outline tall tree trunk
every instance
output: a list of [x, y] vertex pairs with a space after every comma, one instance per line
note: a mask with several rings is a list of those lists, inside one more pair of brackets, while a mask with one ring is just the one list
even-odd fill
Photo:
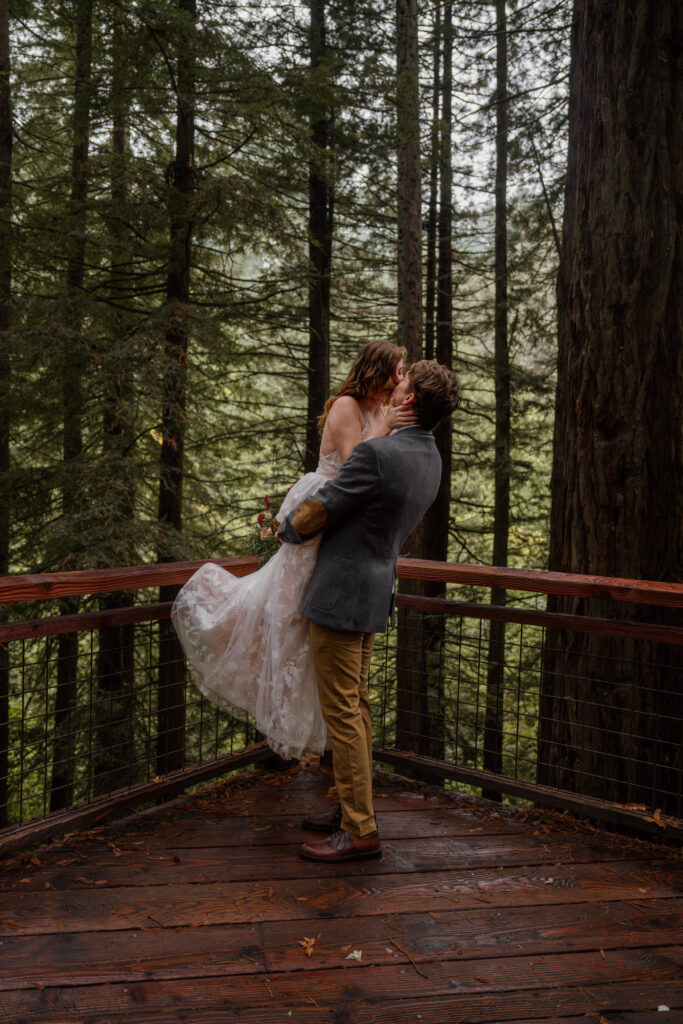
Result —
[[427, 225], [426, 285], [425, 312], [425, 359], [434, 359], [435, 351], [435, 335], [436, 321], [435, 312], [436, 278], [437, 224], [438, 175], [440, 158], [440, 139], [441, 135], [439, 119], [440, 69], [441, 35], [440, 8], [436, 7], [435, 15], [433, 53], [432, 123], [430, 153], [429, 194]]
[[[681, 219], [683, 201], [683, 9], [677, 0], [611, 0], [574, 0], [570, 77], [569, 150], [561, 260], [558, 279], [559, 349], [550, 551], [550, 569], [656, 580], [680, 580], [683, 569], [683, 246]], [[544, 654], [538, 770], [538, 781], [622, 802], [646, 802], [674, 815], [683, 813], [681, 723], [683, 649], [573, 634], [548, 636]], [[552, 610], [626, 618], [671, 622], [681, 611], [623, 606], [606, 612], [603, 602], [560, 598], [548, 602]]]
[[[127, 11], [123, 5], [114, 11], [112, 50], [112, 145], [111, 214], [108, 225], [112, 246], [110, 275], [113, 316], [112, 341], [105, 344], [100, 365], [103, 377], [103, 442], [110, 497], [108, 515], [113, 536], [113, 551], [104, 553], [108, 565], [112, 557], [122, 559], [128, 564], [131, 552], [125, 538], [134, 513], [135, 475], [129, 463], [134, 442], [131, 420], [132, 390], [131, 353], [127, 344], [128, 318], [120, 301], [120, 291], [127, 285], [129, 269], [128, 195], [129, 187], [129, 109], [125, 38]], [[134, 712], [133, 703], [134, 681], [134, 625], [103, 627], [99, 632], [97, 671], [98, 692], [97, 747], [94, 757], [94, 792], [104, 793], [132, 782]], [[133, 595], [129, 591], [102, 595], [100, 605], [102, 611], [133, 604]]]
[[[409, 363], [421, 359], [421, 306], [422, 276], [421, 253], [421, 203], [418, 34], [417, 0], [397, 0], [397, 191], [398, 239], [397, 272], [398, 343], [407, 349]], [[397, 700], [396, 745], [402, 749], [416, 751], [422, 750], [421, 730], [423, 726], [422, 667], [422, 614], [401, 608], [397, 616]], [[422, 557], [422, 524], [418, 524], [407, 540], [403, 550], [405, 556]], [[400, 593], [423, 594], [423, 585], [418, 581], [401, 580]]]
[[398, 258], [397, 271], [398, 343], [407, 349], [409, 363], [421, 359], [421, 314], [422, 296], [420, 126], [417, 0], [397, 0], [397, 200]]
[[[443, 365], [452, 367], [453, 329], [452, 318], [453, 296], [452, 255], [452, 70], [453, 35], [452, 3], [447, 0], [443, 10], [443, 75], [441, 83], [441, 117], [439, 143], [438, 267], [436, 297], [436, 359]], [[441, 758], [444, 753], [444, 712], [443, 649], [445, 633], [444, 616], [426, 616], [422, 647], [421, 725], [422, 753]], [[451, 488], [451, 461], [452, 427], [450, 417], [434, 429], [436, 444], [442, 460], [442, 474], [436, 499], [424, 517], [422, 557], [440, 561], [448, 561]], [[422, 585], [428, 597], [444, 597], [446, 592], [444, 583], [428, 582]]]
[[[507, 567], [510, 506], [510, 374], [507, 325], [508, 315], [507, 274], [507, 213], [506, 209], [508, 142], [507, 42], [506, 0], [496, 0], [497, 66], [496, 121], [495, 245], [495, 332], [494, 355], [495, 406], [494, 514], [493, 566]], [[493, 621], [490, 623], [484, 744], [484, 768], [495, 773], [502, 772], [505, 639], [505, 623]], [[500, 588], [491, 588], [491, 604], [506, 604], [506, 591]], [[500, 802], [502, 794], [485, 790], [483, 796]]]
[[[182, 531], [182, 503], [186, 370], [193, 228], [195, 75], [194, 62], [196, 0], [179, 0], [179, 8], [187, 17], [188, 37], [178, 38], [176, 151], [170, 174], [170, 203], [171, 211], [169, 265], [167, 280], [168, 317], [165, 338], [165, 372], [163, 384], [162, 435], [158, 516], [159, 522], [159, 561], [173, 560], [173, 541]], [[170, 620], [160, 622], [158, 693], [157, 772], [163, 774], [182, 767], [184, 762], [185, 710], [183, 652]], [[177, 594], [177, 586], [160, 587], [160, 601], [172, 601]]]
[[[67, 313], [62, 358], [63, 448], [62, 516], [70, 524], [71, 548], [78, 545], [79, 511], [83, 502], [82, 489], [79, 483], [82, 451], [82, 420], [83, 412], [82, 379], [85, 361], [82, 336], [83, 318], [83, 290], [85, 270], [85, 240], [88, 181], [91, 101], [92, 97], [91, 61], [92, 43], [92, 0], [78, 0], [76, 11], [76, 44], [71, 185], [67, 233], [68, 254], [66, 279]], [[50, 802], [52, 812], [71, 805], [73, 794], [75, 725], [72, 719], [77, 695], [78, 655], [78, 634], [67, 634], [59, 638], [57, 688], [55, 700], [53, 762]], [[76, 612], [78, 605], [76, 598], [59, 602], [62, 615]]]
[[307, 472], [313, 471], [317, 465], [320, 441], [317, 423], [329, 394], [330, 316], [330, 285], [333, 220], [333, 193], [332, 168], [329, 151], [332, 125], [329, 103], [330, 84], [324, 76], [328, 75], [325, 15], [325, 0], [310, 0], [310, 65], [313, 81], [318, 84], [313, 101], [314, 109], [311, 119], [311, 133], [312, 149], [309, 167], [309, 340], [307, 425], [305, 467]]
[[[9, 0], [0, 0], [0, 577], [9, 575], [10, 562], [11, 489], [9, 480], [10, 462], [10, 364], [12, 273], [12, 155], [13, 127], [10, 78]], [[8, 824], [9, 681], [9, 653], [6, 646], [0, 646], [0, 829]], [[1, 608], [0, 623], [7, 620], [6, 608]]]

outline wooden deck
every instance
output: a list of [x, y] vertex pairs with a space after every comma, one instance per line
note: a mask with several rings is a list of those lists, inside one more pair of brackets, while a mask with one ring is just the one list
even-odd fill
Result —
[[297, 857], [302, 813], [326, 807], [330, 775], [313, 765], [280, 775], [259, 771], [231, 779], [199, 794], [11, 859], [0, 873], [0, 1022], [40, 1021], [145, 1024], [168, 1021], [288, 1024], [465, 1024], [503, 1022], [639, 1024], [683, 1022], [683, 864], [677, 851], [611, 836], [556, 815], [511, 813], [472, 798], [447, 796], [380, 772], [376, 778], [376, 808], [385, 851], [382, 859], [333, 867], [308, 863]]

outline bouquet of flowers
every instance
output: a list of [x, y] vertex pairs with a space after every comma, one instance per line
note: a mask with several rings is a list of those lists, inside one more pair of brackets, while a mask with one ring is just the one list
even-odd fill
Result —
[[256, 528], [250, 544], [250, 552], [258, 556], [261, 564], [265, 562], [278, 550], [282, 543], [277, 536], [277, 529], [278, 525], [276, 514], [273, 510], [271, 498], [267, 493], [263, 500], [264, 510], [258, 513], [256, 521]]

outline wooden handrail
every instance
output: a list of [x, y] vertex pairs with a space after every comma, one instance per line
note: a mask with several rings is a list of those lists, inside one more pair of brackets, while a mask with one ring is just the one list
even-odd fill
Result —
[[[207, 561], [207, 559], [184, 562], [162, 563], [130, 567], [59, 572], [55, 573], [14, 576], [0, 578], [0, 603], [12, 603], [21, 601], [46, 599], [178, 584], [186, 582], [195, 571]], [[230, 570], [236, 576], [244, 576], [256, 570], [259, 564], [257, 556], [241, 556], [208, 560]]]
[[398, 559], [398, 575], [402, 578], [455, 583], [550, 594], [592, 598], [607, 598], [618, 601], [683, 608], [683, 583], [635, 580], [578, 574], [473, 565], [464, 563], [452, 563], [415, 559]]
[[[402, 578], [445, 582], [589, 598], [607, 598], [623, 602], [649, 604], [683, 608], [683, 583], [624, 579], [580, 574], [551, 572], [402, 558], [398, 562], [398, 575]], [[197, 560], [130, 567], [16, 576], [0, 578], [0, 603], [63, 597], [184, 583], [207, 560]], [[210, 559], [238, 576], [248, 575], [259, 567], [256, 556]]]
[[[655, 641], [661, 643], [683, 645], [683, 628], [599, 617], [554, 613], [505, 605], [478, 604], [412, 595], [398, 594], [396, 604], [398, 608], [409, 608], [419, 612], [435, 613], [441, 615], [538, 626], [546, 628]], [[0, 627], [0, 640], [4, 635]]]

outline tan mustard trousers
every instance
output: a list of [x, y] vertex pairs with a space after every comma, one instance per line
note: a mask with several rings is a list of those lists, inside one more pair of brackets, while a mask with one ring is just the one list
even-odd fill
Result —
[[322, 712], [328, 730], [328, 743], [332, 750], [335, 785], [342, 809], [341, 828], [358, 837], [369, 835], [376, 830], [372, 799], [372, 734], [368, 687], [368, 674], [375, 634], [330, 629], [310, 622], [311, 645]]

